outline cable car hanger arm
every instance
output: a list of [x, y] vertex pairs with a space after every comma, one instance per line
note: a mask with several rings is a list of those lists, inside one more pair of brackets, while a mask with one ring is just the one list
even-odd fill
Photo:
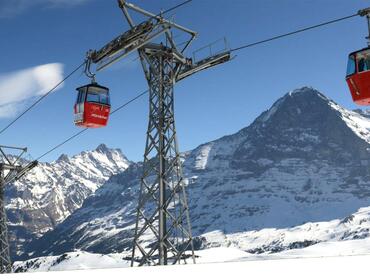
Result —
[[366, 16], [368, 25], [368, 36], [366, 38], [368, 41], [368, 46], [370, 46], [370, 7], [363, 9], [358, 11], [358, 15], [362, 16], [362, 17]]

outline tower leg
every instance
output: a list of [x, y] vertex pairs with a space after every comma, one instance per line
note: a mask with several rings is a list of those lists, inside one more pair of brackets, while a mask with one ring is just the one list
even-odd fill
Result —
[[4, 191], [5, 184], [4, 183], [3, 174], [4, 176], [3, 171], [0, 171], [0, 226], [0, 273], [10, 273], [12, 269], [12, 264], [11, 264], [9, 248], [8, 235], [6, 214], [5, 210]]
[[195, 262], [189, 214], [181, 163], [176, 134], [174, 116], [174, 65], [172, 54], [159, 49], [154, 49], [147, 52], [145, 56], [149, 70], [148, 81], [150, 89], [149, 107], [149, 121], [143, 167], [143, 173], [139, 198], [131, 265], [164, 265], [185, 262], [188, 256], [192, 256], [192, 261]]

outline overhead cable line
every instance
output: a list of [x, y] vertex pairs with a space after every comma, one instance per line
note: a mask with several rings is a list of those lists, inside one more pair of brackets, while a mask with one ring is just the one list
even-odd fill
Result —
[[191, 2], [192, 2], [192, 0], [189, 0], [185, 1], [179, 4], [164, 11], [158, 14], [158, 16], [165, 14], [178, 8], [182, 6]]
[[[52, 148], [38, 157], [37, 160], [39, 160], [54, 151], [72, 140], [82, 134], [88, 130], [88, 128], [84, 128], [84, 129], [76, 133], [69, 137], [68, 138]], [[131, 103], [138, 99], [149, 92], [149, 90], [146, 90], [141, 93], [125, 103], [113, 110], [110, 114], [110, 116], [129, 105]], [[183, 2], [164, 11], [161, 11], [156, 17], [163, 15], [180, 7], [191, 2], [192, 2], [192, 0], [188, 0]], [[86, 62], [84, 62], [79, 68], [83, 66]]]
[[338, 22], [346, 20], [360, 15], [357, 13], [351, 15], [336, 19], [311, 26], [300, 29], [287, 33], [275, 36], [270, 38], [240, 46], [230, 50], [232, 52], [238, 51], [247, 48], [266, 43], [275, 40], [290, 36], [310, 30], [332, 24]]
[[[82, 63], [70, 73], [62, 80], [60, 81], [52, 88], [46, 93], [44, 94], [38, 99], [33, 103], [25, 110], [21, 113], [13, 120], [10, 123], [0, 130], [0, 135], [4, 132], [10, 127], [27, 113], [39, 103], [58, 88], [58, 87], [68, 79], [83, 66], [87, 63], [85, 61]], [[157, 17], [167, 13], [176, 9], [182, 6], [191, 2], [193, 0], [188, 0], [159, 13]]]
[[10, 127], [17, 121], [22, 117], [34, 107], [49, 95], [57, 88], [69, 78], [76, 72], [84, 65], [85, 65], [85, 61], [81, 64], [71, 72], [63, 79], [60, 81], [51, 89], [46, 93], [44, 94], [39, 98], [25, 110], [20, 114], [0, 131], [0, 134], [7, 130]]
[[[74, 134], [52, 148], [38, 157], [36, 160], [38, 161], [42, 158], [54, 151], [65, 144], [82, 134], [90, 128], [84, 128], [84, 129]], [[115, 109], [111, 112], [110, 116], [129, 105], [131, 103], [135, 101], [141, 97], [147, 94], [149, 90], [146, 90], [141, 93], [128, 101]]]
[[[342, 21], [355, 17], [359, 15], [358, 13], [336, 19], [311, 26], [287, 33], [279, 35], [266, 39], [231, 49], [230, 52], [234, 52], [268, 42], [279, 39], [296, 34], [300, 33], [317, 28], [327, 25]], [[39, 160], [52, 152], [67, 143], [80, 135], [85, 132], [89, 128], [86, 128], [71, 136], [62, 142], [52, 148], [37, 158]], [[132, 99], [120, 106], [113, 110], [110, 115], [112, 115], [118, 111], [124, 108], [130, 104], [144, 95], [148, 93], [149, 90], [146, 90]], [[169, 12], [192, 1], [193, 0], [188, 0], [177, 5], [160, 13], [158, 16]], [[86, 63], [85, 62], [82, 64], [69, 75], [70, 76]], [[4, 131], [0, 131], [1, 134]], [[67, 76], [65, 80], [69, 77]], [[25, 111], [23, 114], [27, 112]]]
[[113, 115], [115, 113], [128, 105], [141, 97], [149, 92], [149, 89], [148, 89], [144, 91], [138, 95], [133, 98], [122, 105], [113, 110], [110, 115]]

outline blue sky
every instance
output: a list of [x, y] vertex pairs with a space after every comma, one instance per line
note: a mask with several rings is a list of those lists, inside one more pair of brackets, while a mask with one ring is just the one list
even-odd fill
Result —
[[[348, 53], [366, 46], [366, 23], [364, 18], [356, 17], [349, 20], [237, 52], [234, 60], [228, 63], [193, 76], [176, 85], [176, 123], [181, 151], [192, 149], [203, 143], [237, 131], [251, 123], [261, 112], [269, 108], [274, 101], [289, 91], [305, 85], [312, 86], [347, 108], [354, 108], [344, 79]], [[0, 99], [13, 98], [15, 102], [9, 112], [3, 107], [5, 114], [0, 113], [0, 127], [5, 126], [16, 112], [32, 101], [31, 95], [37, 95], [53, 81], [72, 70], [81, 63], [88, 48], [96, 49], [128, 28], [115, 0], [37, 0], [33, 1], [19, 0], [0, 0], [0, 31], [2, 60], [0, 66]], [[230, 47], [234, 47], [354, 13], [359, 9], [370, 6], [370, 1], [358, 0], [235, 0], [228, 1], [214, 0], [194, 0], [191, 4], [181, 7], [172, 14], [177, 22], [199, 32], [198, 38], [192, 47], [192, 51], [226, 35]], [[75, 88], [89, 81], [82, 73], [78, 72], [57, 91], [46, 99], [13, 126], [1, 135], [1, 144], [28, 146], [32, 156], [37, 157], [80, 129], [73, 126], [72, 108], [76, 97]], [[148, 112], [148, 99], [144, 97], [113, 116], [108, 127], [89, 131], [48, 156], [44, 160], [55, 160], [62, 152], [71, 155], [87, 149], [92, 149], [101, 143], [121, 148], [130, 160], [141, 160], [144, 149]], [[97, 75], [98, 82], [111, 88], [112, 107], [118, 106], [146, 89], [147, 85], [138, 61], [132, 56]], [[158, 0], [130, 0], [135, 4], [154, 12], [171, 7], [182, 1]], [[51, 67], [54, 74], [47, 79], [37, 80], [38, 66], [47, 64]], [[30, 83], [29, 91], [19, 84], [27, 73], [36, 80]], [[14, 82], [2, 87], [12, 77]]]

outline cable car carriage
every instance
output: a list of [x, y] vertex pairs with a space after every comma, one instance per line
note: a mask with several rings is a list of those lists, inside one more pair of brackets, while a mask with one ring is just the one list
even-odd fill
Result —
[[352, 96], [353, 101], [358, 105], [370, 105], [370, 47], [364, 49], [354, 52], [349, 55], [347, 70], [346, 80]]
[[99, 85], [93, 82], [93, 83], [77, 88], [78, 94], [77, 100], [74, 106], [74, 114], [75, 116], [74, 121], [75, 125], [82, 127], [91, 128], [97, 128], [106, 126], [108, 122], [111, 106], [110, 107], [109, 89], [105, 87]]
[[353, 101], [358, 105], [368, 106], [370, 103], [370, 7], [362, 10], [358, 11], [359, 16], [366, 17], [368, 25], [369, 36], [365, 38], [368, 40], [368, 47], [351, 53], [349, 54], [347, 70], [346, 81], [350, 90]]

